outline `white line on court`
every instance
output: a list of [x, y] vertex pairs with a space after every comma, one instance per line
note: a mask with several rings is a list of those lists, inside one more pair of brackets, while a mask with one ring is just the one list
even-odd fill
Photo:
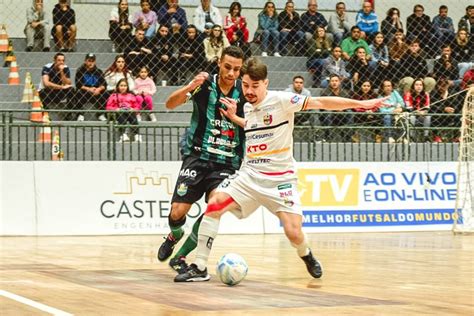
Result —
[[74, 315], [40, 303], [34, 301], [15, 294], [0, 289], [0, 295], [24, 304], [54, 315], [63, 316], [67, 316]]

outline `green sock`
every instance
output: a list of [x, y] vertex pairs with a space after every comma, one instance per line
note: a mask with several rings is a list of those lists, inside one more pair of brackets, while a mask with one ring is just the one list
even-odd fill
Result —
[[183, 256], [185, 257], [196, 248], [197, 244], [197, 237], [199, 229], [200, 224], [204, 215], [201, 215], [195, 223], [194, 223], [191, 234], [188, 237], [185, 242], [177, 252], [175, 256], [175, 258], [180, 258], [178, 257]]
[[171, 226], [170, 224], [170, 228], [172, 236], [177, 240], [181, 239], [184, 234], [184, 229], [181, 227], [183, 226], [185, 222], [184, 220], [180, 220], [178, 224], [175, 226]]

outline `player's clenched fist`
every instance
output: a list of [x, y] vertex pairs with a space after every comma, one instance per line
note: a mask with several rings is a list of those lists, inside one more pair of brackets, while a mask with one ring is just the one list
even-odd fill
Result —
[[204, 82], [209, 76], [210, 75], [206, 72], [199, 72], [201, 73], [197, 74], [189, 84], [190, 89], [193, 90], [204, 83]]

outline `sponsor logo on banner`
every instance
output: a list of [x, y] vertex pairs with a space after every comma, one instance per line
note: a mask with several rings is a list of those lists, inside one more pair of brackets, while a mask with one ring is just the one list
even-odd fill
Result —
[[385, 163], [375, 164], [370, 168], [344, 168], [324, 169], [302, 168], [298, 170], [298, 186], [301, 197], [303, 212], [303, 227], [345, 227], [392, 226], [449, 225], [453, 223], [453, 208], [456, 197], [456, 185], [457, 181], [455, 171], [449, 168], [435, 168], [425, 172], [420, 170], [419, 164], [413, 164], [399, 168], [394, 167], [388, 168]]
[[[166, 230], [168, 229], [168, 216], [171, 210], [171, 199], [173, 194], [174, 180], [172, 176], [168, 174], [163, 174], [158, 171], [146, 171], [141, 168], [137, 168], [133, 171], [125, 172], [122, 183], [118, 183], [116, 189], [107, 197], [98, 203], [98, 212], [100, 216], [108, 221], [114, 230], [121, 231], [134, 231], [138, 232]], [[203, 211], [199, 203], [195, 202], [187, 216], [192, 219], [198, 218]], [[188, 188], [186, 184], [182, 183], [177, 188], [178, 195], [183, 195], [187, 193]]]

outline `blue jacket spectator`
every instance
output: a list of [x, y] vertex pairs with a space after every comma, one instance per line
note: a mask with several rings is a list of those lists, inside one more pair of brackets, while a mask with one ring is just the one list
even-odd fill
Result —
[[378, 17], [374, 12], [371, 3], [366, 1], [363, 5], [363, 9], [358, 12], [356, 16], [356, 24], [360, 29], [363, 32], [362, 37], [364, 38], [368, 37], [371, 38], [377, 32], [379, 28]]
[[262, 47], [262, 57], [268, 56], [268, 50], [270, 41], [272, 42], [275, 56], [279, 56], [279, 26], [278, 15], [275, 8], [275, 4], [270, 1], [265, 4], [264, 8], [258, 15], [258, 27], [254, 37], [261, 39]]
[[433, 18], [432, 24], [434, 32], [441, 44], [445, 44], [454, 41], [455, 33], [453, 21], [448, 15], [448, 8], [445, 4], [439, 7], [439, 14]]
[[318, 6], [316, 0], [309, 0], [308, 3], [308, 10], [301, 15], [301, 29], [305, 34], [307, 41], [311, 39], [315, 32], [317, 27], [320, 26], [326, 28], [328, 24], [327, 20], [321, 13], [317, 12]]
[[165, 3], [157, 13], [157, 17], [159, 25], [165, 25], [171, 30], [173, 34], [183, 32], [187, 29], [188, 23], [185, 10], [180, 7], [177, 0], [168, 0], [166, 5]]

